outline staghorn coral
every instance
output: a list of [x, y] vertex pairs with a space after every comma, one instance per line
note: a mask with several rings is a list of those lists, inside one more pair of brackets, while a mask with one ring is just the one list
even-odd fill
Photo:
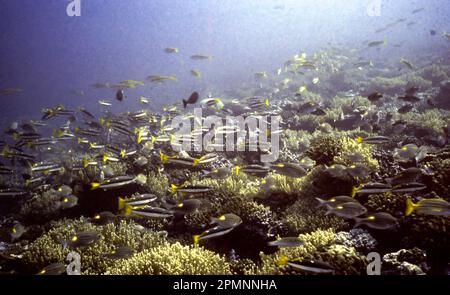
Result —
[[377, 77], [370, 79], [367, 88], [367, 92], [371, 93], [372, 92], [379, 91], [379, 92], [391, 95], [402, 93], [408, 85], [414, 85], [422, 89], [426, 89], [432, 86], [432, 82], [421, 77], [413, 73], [409, 73], [400, 76], [388, 78], [386, 77]]
[[317, 207], [317, 203], [309, 199], [299, 199], [285, 211], [285, 215], [283, 221], [284, 225], [290, 234], [296, 234], [309, 232], [320, 229], [324, 230], [330, 228], [337, 230], [342, 230], [348, 228], [348, 223], [342, 219], [331, 215], [325, 217], [325, 211], [315, 208]]
[[167, 192], [170, 187], [170, 185], [168, 177], [164, 174], [159, 174], [155, 172], [150, 172], [148, 176], [147, 177], [147, 181], [146, 185], [157, 195], [160, 196], [164, 196]]
[[36, 194], [29, 200], [23, 204], [19, 213], [22, 219], [26, 220], [27, 222], [39, 224], [53, 219], [59, 216], [60, 211], [59, 202], [61, 198], [58, 196], [56, 191], [52, 189], [46, 191], [41, 194]]
[[279, 267], [278, 263], [281, 257], [285, 256], [291, 259], [295, 258], [304, 259], [310, 259], [323, 261], [332, 265], [335, 269], [335, 274], [361, 274], [365, 268], [367, 262], [364, 256], [358, 254], [354, 248], [335, 244], [336, 239], [336, 235], [333, 230], [318, 230], [308, 234], [302, 234], [298, 237], [305, 243], [302, 246], [293, 248], [282, 248], [275, 253], [270, 255], [260, 254], [262, 262], [257, 270], [257, 274], [294, 274], [299, 272], [292, 269], [288, 266], [283, 267]]
[[372, 157], [373, 147], [369, 145], [357, 143], [352, 137], [354, 136], [353, 132], [333, 132], [335, 133], [326, 135], [318, 133], [315, 133], [315, 137], [312, 139], [310, 147], [306, 153], [311, 159], [315, 160], [318, 165], [322, 164], [329, 166], [333, 164], [337, 164], [350, 165], [354, 164], [349, 158], [350, 155], [359, 154], [362, 158], [362, 163], [366, 165], [369, 169], [377, 170], [379, 166], [378, 162]]
[[422, 77], [422, 78], [427, 80], [432, 81], [433, 85], [439, 85], [440, 82], [448, 79], [449, 78], [443, 66], [435, 64], [432, 65], [428, 66], [427, 66], [417, 71], [417, 74]]
[[235, 275], [255, 275], [257, 271], [257, 266], [252, 260], [248, 259], [240, 259], [229, 262], [231, 270], [231, 272]]
[[128, 274], [139, 275], [208, 275], [212, 274], [221, 275], [231, 274], [230, 265], [226, 262], [224, 258], [212, 252], [201, 247], [184, 246], [179, 243], [163, 245], [151, 249], [148, 249], [136, 254], [129, 259], [116, 262], [106, 270], [105, 274], [112, 275], [124, 275]]
[[406, 122], [411, 125], [425, 128], [429, 129], [428, 133], [433, 132], [439, 135], [444, 136], [444, 129], [450, 122], [450, 111], [439, 109], [431, 109], [420, 113], [414, 112], [410, 112], [402, 116], [402, 119]]
[[311, 144], [309, 148], [306, 152], [306, 155], [310, 157], [311, 159], [315, 160], [318, 165], [331, 165], [333, 161], [335, 156], [339, 155], [339, 140], [333, 135], [320, 135], [312, 139]]
[[82, 265], [82, 274], [102, 274], [112, 262], [102, 258], [101, 254], [110, 252], [119, 246], [129, 247], [137, 252], [167, 243], [161, 235], [157, 232], [147, 231], [143, 231], [133, 222], [120, 221], [118, 224], [111, 223], [104, 226], [98, 226], [91, 224], [84, 217], [77, 220], [58, 221], [53, 228], [29, 245], [29, 248], [23, 253], [23, 262], [31, 272], [36, 272], [40, 269], [54, 262], [64, 262], [67, 255], [71, 250], [63, 248], [62, 242], [68, 239], [77, 232], [84, 231], [97, 231], [101, 238], [98, 242], [88, 247], [73, 250], [81, 255]]
[[310, 141], [312, 137], [310, 133], [307, 132], [302, 130], [298, 131], [287, 129], [288, 130], [284, 130], [282, 138], [286, 147], [292, 152], [295, 153], [304, 153], [308, 148], [310, 144]]

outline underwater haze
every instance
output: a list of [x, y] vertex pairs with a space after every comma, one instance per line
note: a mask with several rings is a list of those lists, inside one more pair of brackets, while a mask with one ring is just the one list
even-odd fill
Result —
[[[441, 50], [448, 53], [447, 39], [430, 36], [429, 30], [434, 29], [440, 33], [448, 29], [450, 10], [448, 1], [381, 1], [380, 16], [368, 16], [368, 6], [378, 1], [268, 1], [207, 1], [203, 0], [187, 1], [159, 1], [137, 0], [132, 3], [118, 0], [81, 1], [81, 16], [70, 17], [65, 13], [69, 1], [38, 1], [24, 0], [14, 1], [2, 0], [0, 9], [1, 39], [0, 56], [1, 60], [0, 87], [23, 88], [22, 92], [11, 97], [6, 97], [2, 115], [11, 120], [19, 116], [34, 115], [42, 108], [61, 103], [69, 107], [81, 105], [93, 107], [98, 99], [114, 97], [114, 92], [93, 90], [89, 86], [96, 82], [111, 82], [129, 79], [142, 79], [154, 73], [179, 76], [179, 81], [168, 86], [156, 87], [147, 86], [128, 92], [129, 97], [148, 96], [159, 107], [165, 102], [174, 102], [186, 96], [195, 89], [215, 95], [222, 91], [239, 87], [242, 82], [252, 81], [254, 72], [275, 68], [297, 52], [314, 52], [331, 44], [354, 47], [367, 40], [388, 38], [390, 44], [403, 43], [401, 48], [387, 48], [381, 52], [366, 50], [363, 54], [384, 61], [397, 59], [403, 55], [417, 57], [418, 53]], [[403, 17], [418, 24], [411, 26], [403, 24], [379, 34], [374, 34], [374, 30]], [[190, 60], [188, 56], [197, 52], [216, 56], [214, 62], [203, 64]], [[178, 56], [168, 56], [163, 49], [167, 47], [177, 47], [181, 50]], [[193, 68], [200, 69], [204, 75], [200, 81], [188, 73]], [[130, 99], [124, 108], [139, 108], [135, 100]], [[423, 7], [427, 8], [419, 14], [411, 15], [411, 11]], [[115, 110], [125, 110], [120, 105]], [[78, 95], [81, 90], [85, 95]]]
[[236, 275], [449, 275], [450, 267], [450, 1], [364, 0], [71, 0], [0, 0], [0, 134], [0, 274], [189, 275], [217, 274]]

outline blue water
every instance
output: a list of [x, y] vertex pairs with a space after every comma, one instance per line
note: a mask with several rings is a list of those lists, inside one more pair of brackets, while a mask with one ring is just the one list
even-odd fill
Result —
[[[254, 81], [254, 71], [274, 71], [293, 55], [302, 52], [312, 53], [329, 45], [359, 47], [363, 41], [388, 39], [390, 44], [404, 42], [401, 48], [389, 47], [384, 50], [367, 52], [367, 56], [381, 60], [393, 60], [403, 56], [416, 61], [425, 53], [433, 51], [448, 51], [449, 41], [440, 36], [443, 31], [450, 31], [450, 0], [418, 1], [393, 1], [381, 0], [380, 16], [367, 16], [367, 6], [374, 1], [337, 1], [263, 0], [255, 1], [233, 0], [81, 0], [81, 17], [70, 17], [65, 13], [69, 1], [59, 0], [0, 0], [0, 88], [17, 87], [24, 89], [21, 93], [0, 97], [3, 107], [0, 111], [2, 122], [39, 116], [40, 109], [62, 103], [68, 107], [84, 106], [95, 113], [101, 109], [96, 102], [100, 99], [114, 100], [114, 92], [110, 89], [95, 90], [89, 85], [99, 82], [115, 83], [127, 79], [142, 80], [152, 74], [177, 75], [179, 81], [156, 85], [149, 84], [126, 92], [127, 100], [113, 107], [114, 111], [140, 109], [138, 98], [143, 95], [152, 101], [152, 107], [156, 108], [166, 103], [178, 101], [197, 89], [203, 96], [208, 93], [219, 96], [225, 91]], [[376, 35], [375, 30], [402, 17], [418, 23], [409, 27], [404, 23]], [[215, 56], [214, 61], [192, 61], [189, 56], [198, 53]], [[163, 51], [167, 47], [179, 47], [180, 54], [168, 54]], [[204, 76], [198, 80], [189, 73], [191, 69], [199, 69]], [[424, 7], [424, 11], [411, 15], [412, 10]], [[430, 36], [430, 29], [436, 30], [437, 36]], [[84, 91], [84, 96], [72, 93]]]

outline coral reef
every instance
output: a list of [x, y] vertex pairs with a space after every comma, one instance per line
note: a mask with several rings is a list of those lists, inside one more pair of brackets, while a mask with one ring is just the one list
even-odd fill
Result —
[[55, 262], [65, 262], [67, 255], [71, 250], [63, 247], [63, 242], [67, 240], [77, 232], [88, 231], [96, 231], [100, 236], [100, 240], [90, 247], [74, 249], [81, 255], [82, 263], [82, 274], [102, 274], [112, 262], [102, 257], [102, 254], [109, 253], [117, 247], [129, 247], [137, 252], [163, 245], [167, 243], [160, 233], [147, 230], [143, 230], [135, 223], [131, 221], [121, 221], [117, 224], [110, 223], [104, 226], [97, 226], [90, 223], [85, 218], [81, 218], [77, 220], [65, 221], [58, 221], [53, 228], [30, 244], [28, 248], [23, 254], [23, 262], [30, 273], [35, 273], [39, 270], [48, 265]]
[[354, 248], [336, 244], [336, 234], [331, 230], [318, 230], [311, 233], [299, 235], [299, 239], [303, 241], [304, 245], [293, 248], [282, 248], [275, 253], [270, 255], [261, 254], [262, 263], [257, 270], [257, 274], [295, 274], [299, 272], [288, 266], [280, 267], [279, 264], [281, 257], [285, 256], [291, 259], [309, 259], [322, 261], [331, 264], [335, 270], [335, 274], [361, 274], [365, 269], [366, 261], [365, 257], [357, 253]]
[[204, 249], [200, 247], [184, 246], [179, 243], [174, 244], [157, 246], [151, 249], [146, 249], [130, 258], [116, 262], [106, 270], [105, 274], [112, 275], [129, 275], [127, 274], [139, 275], [209, 275], [213, 274], [218, 275], [224, 275], [231, 274], [230, 264], [223, 258], [213, 252]]

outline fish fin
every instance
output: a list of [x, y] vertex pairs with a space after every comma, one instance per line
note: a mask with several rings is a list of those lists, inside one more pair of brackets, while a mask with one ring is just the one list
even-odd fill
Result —
[[235, 169], [236, 177], [239, 173], [241, 168], [238, 166], [236, 166]]
[[139, 128], [137, 135], [137, 143], [140, 144], [142, 140], [142, 133], [140, 129]]
[[405, 216], [407, 216], [411, 215], [413, 211], [414, 211], [417, 206], [416, 203], [415, 205], [409, 197], [406, 201], [406, 207]]
[[198, 159], [194, 159], [193, 166], [194, 167], [198, 166], [200, 163], [200, 158]]
[[94, 190], [100, 187], [101, 184], [96, 182], [92, 183], [91, 184], [91, 190]]
[[326, 201], [322, 199], [316, 197], [315, 199], [319, 202], [319, 205], [315, 208], [319, 208], [323, 206], [323, 205]]
[[200, 235], [193, 235], [194, 245], [198, 245], [200, 240]]
[[161, 152], [160, 155], [161, 162], [164, 164], [168, 163], [168, 162], [170, 158], [171, 157]]
[[188, 107], [187, 106], [187, 101], [183, 99], [182, 101], [183, 103], [184, 108]]
[[133, 207], [131, 205], [127, 204], [125, 206], [124, 215], [127, 216], [131, 215], [133, 210]]
[[354, 198], [355, 197], [357, 192], [358, 192], [358, 187], [353, 186], [351, 192], [351, 197]]
[[126, 204], [125, 200], [123, 198], [119, 197], [118, 200], [118, 209], [120, 210], [124, 208], [125, 208]]
[[279, 260], [278, 262], [278, 266], [283, 266], [287, 265], [289, 260], [287, 256], [283, 255], [282, 255]]
[[267, 107], [269, 107], [269, 101], [268, 97], [265, 101], [266, 108]]

